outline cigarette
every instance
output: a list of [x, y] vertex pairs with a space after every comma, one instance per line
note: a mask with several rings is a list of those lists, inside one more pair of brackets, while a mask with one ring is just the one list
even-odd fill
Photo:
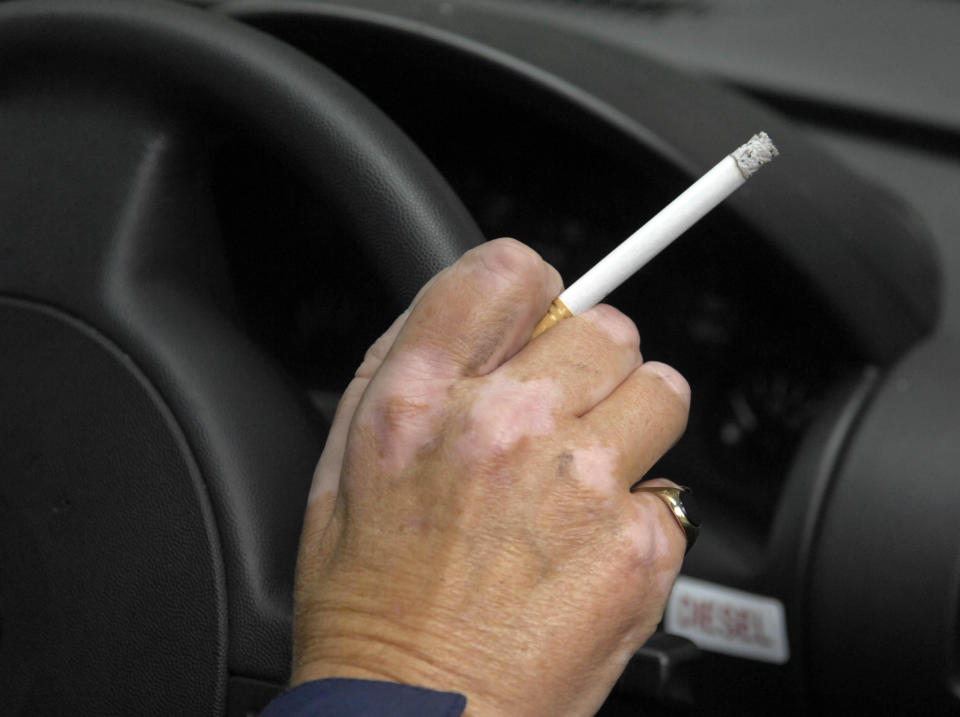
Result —
[[557, 297], [552, 303], [548, 312], [536, 326], [531, 339], [564, 319], [582, 313], [598, 303], [742, 185], [764, 165], [773, 160], [780, 153], [765, 132], [760, 132], [722, 160]]

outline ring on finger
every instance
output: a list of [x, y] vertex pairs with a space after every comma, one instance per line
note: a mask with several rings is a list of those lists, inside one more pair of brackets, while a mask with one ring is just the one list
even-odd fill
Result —
[[698, 537], [701, 524], [701, 518], [699, 509], [693, 498], [691, 490], [686, 486], [674, 487], [646, 486], [641, 484], [634, 487], [631, 492], [646, 492], [654, 494], [665, 503], [685, 534], [687, 544], [685, 552], [689, 552]]

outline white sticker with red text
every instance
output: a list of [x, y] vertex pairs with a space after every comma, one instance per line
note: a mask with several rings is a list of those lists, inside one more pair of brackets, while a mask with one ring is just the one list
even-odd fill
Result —
[[779, 600], [732, 589], [724, 586], [684, 576], [679, 576], [668, 600], [664, 622], [665, 631], [689, 639], [702, 649], [755, 660], [781, 664], [787, 662], [789, 654], [784, 606]]

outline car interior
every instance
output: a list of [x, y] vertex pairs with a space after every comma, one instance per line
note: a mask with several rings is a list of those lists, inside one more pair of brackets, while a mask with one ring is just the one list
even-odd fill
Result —
[[536, 249], [570, 283], [729, 152], [761, 129], [773, 137], [781, 156], [607, 299], [638, 323], [644, 356], [678, 367], [693, 387], [692, 411], [685, 436], [651, 472], [693, 487], [704, 515], [703, 529], [681, 572], [692, 584], [771, 600], [783, 623], [764, 624], [789, 651], [777, 659], [737, 652], [738, 633], [718, 613], [692, 633], [663, 626], [629, 664], [600, 715], [955, 714], [960, 707], [960, 439], [960, 73], [960, 5], [936, 0], [775, 3], [739, 0], [0, 0], [0, 715], [256, 715], [289, 678], [293, 573], [302, 515], [312, 473], [341, 392], [369, 346], [430, 276], [485, 239], [512, 235]]

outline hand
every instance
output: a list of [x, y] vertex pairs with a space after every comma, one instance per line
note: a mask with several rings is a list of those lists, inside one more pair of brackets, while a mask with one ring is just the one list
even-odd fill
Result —
[[528, 248], [512, 240], [496, 240], [471, 251], [427, 285], [407, 312], [372, 346], [343, 397], [315, 477], [301, 542], [295, 602], [293, 684], [324, 677], [353, 677], [396, 681], [466, 694], [469, 715], [586, 715], [595, 713], [630, 657], [656, 628], [685, 551], [684, 534], [662, 502], [652, 494], [630, 494], [629, 489], [684, 432], [690, 389], [679, 373], [661, 363], [642, 363], [636, 327], [612, 307], [600, 306], [564, 322], [528, 343], [531, 330], [562, 287], [559, 275]]

